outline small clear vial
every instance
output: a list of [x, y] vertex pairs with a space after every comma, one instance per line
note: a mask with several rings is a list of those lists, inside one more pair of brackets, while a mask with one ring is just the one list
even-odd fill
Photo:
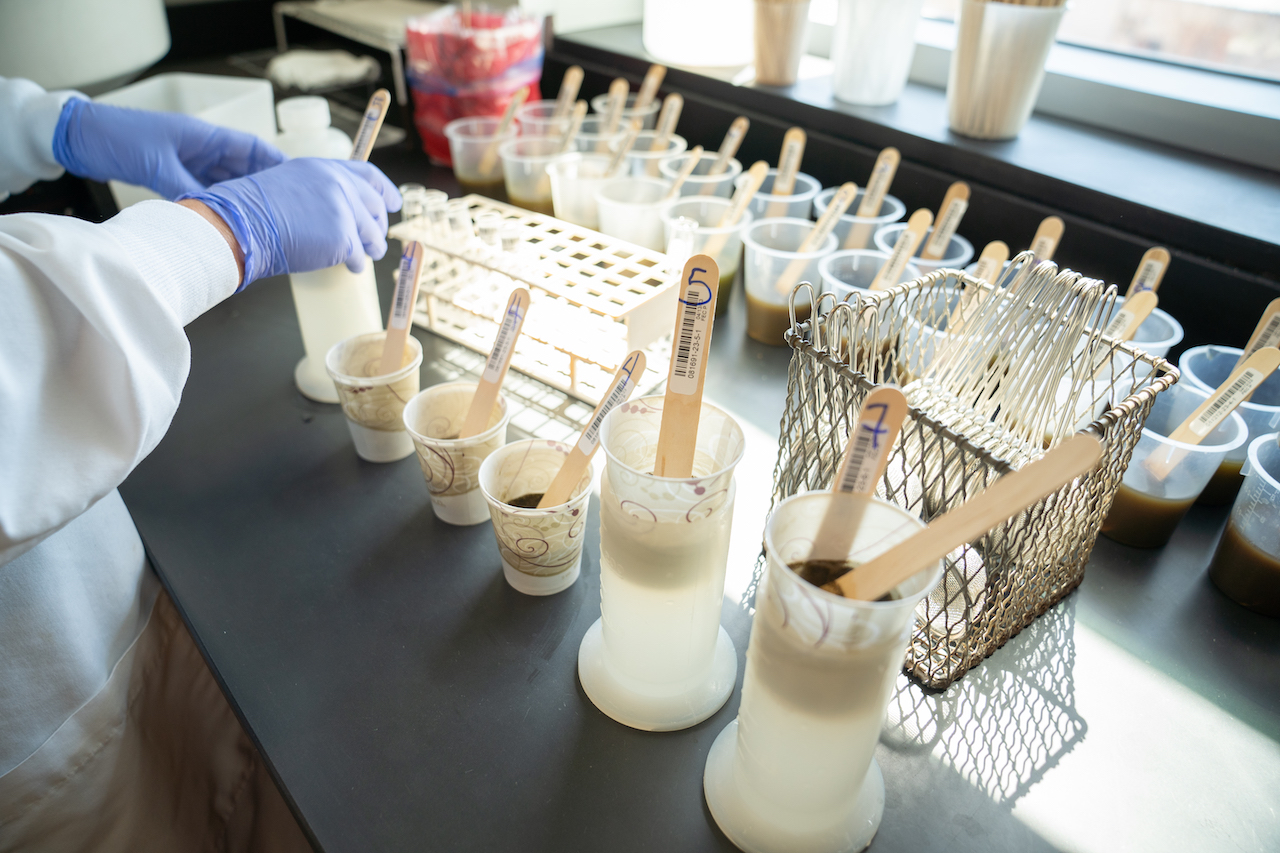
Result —
[[450, 237], [462, 244], [469, 242], [474, 235], [473, 227], [468, 204], [462, 200], [453, 200], [448, 203], [447, 210]]
[[405, 183], [398, 188], [402, 199], [401, 222], [413, 222], [426, 214], [427, 189], [423, 185], [415, 183]]
[[448, 195], [443, 191], [435, 189], [425, 190], [424, 209], [427, 225], [437, 233], [442, 234], [447, 231], [447, 215]]
[[697, 229], [699, 225], [698, 221], [692, 218], [682, 216], [672, 221], [671, 232], [667, 245], [668, 270], [675, 275], [683, 269], [685, 262], [693, 255]]
[[494, 211], [487, 211], [478, 215], [476, 219], [476, 229], [479, 236], [485, 245], [497, 249], [500, 245], [499, 233], [503, 223], [502, 215]]
[[522, 229], [520, 225], [513, 221], [508, 221], [503, 224], [500, 233], [501, 248], [505, 253], [518, 254], [522, 246], [523, 240]]

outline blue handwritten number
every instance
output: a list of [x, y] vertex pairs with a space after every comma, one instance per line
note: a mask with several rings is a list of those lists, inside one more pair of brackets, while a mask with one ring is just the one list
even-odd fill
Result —
[[877, 404], [872, 404], [866, 408], [880, 409], [880, 416], [874, 428], [865, 422], [861, 424], [862, 428], [871, 432], [873, 436], [872, 441], [873, 449], [878, 449], [879, 445], [878, 441], [880, 436], [887, 434], [888, 430], [882, 426], [887, 412], [888, 404], [879, 403]]
[[639, 355], [637, 354], [629, 358], [623, 365], [623, 372], [626, 378], [624, 382], [628, 379], [631, 379], [638, 363]]
[[[706, 297], [698, 301], [690, 301], [687, 297], [680, 300], [683, 304], [695, 307], [708, 304], [712, 298], [712, 291], [710, 286], [705, 282], [694, 277], [698, 274], [707, 272], [705, 269], [695, 267], [691, 271], [687, 283], [691, 289], [693, 285], [699, 285], [706, 289]], [[686, 297], [689, 295], [690, 291], [686, 291]]]

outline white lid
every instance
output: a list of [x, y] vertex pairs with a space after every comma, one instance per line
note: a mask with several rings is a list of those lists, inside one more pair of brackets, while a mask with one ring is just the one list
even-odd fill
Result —
[[317, 96], [299, 96], [281, 100], [276, 106], [277, 119], [282, 132], [301, 132], [322, 130], [330, 127], [330, 111], [328, 102], [325, 98]]

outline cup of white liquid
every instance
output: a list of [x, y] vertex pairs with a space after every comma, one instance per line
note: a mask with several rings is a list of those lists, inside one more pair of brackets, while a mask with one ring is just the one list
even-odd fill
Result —
[[421, 344], [412, 335], [406, 340], [409, 353], [398, 370], [385, 374], [379, 372], [386, 332], [374, 332], [353, 337], [333, 345], [326, 355], [325, 365], [336, 389], [357, 454], [363, 459], [373, 462], [390, 462], [404, 458], [413, 452], [413, 444], [404, 428], [402, 416], [406, 403], [418, 392], [422, 357]]

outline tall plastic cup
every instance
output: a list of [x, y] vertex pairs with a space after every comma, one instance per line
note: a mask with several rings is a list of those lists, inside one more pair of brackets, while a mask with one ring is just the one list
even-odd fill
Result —
[[915, 51], [915, 33], [924, 0], [839, 0], [831, 47], [833, 94], [838, 100], [859, 105], [879, 106], [895, 103], [905, 87]]
[[1256, 437], [1248, 446], [1249, 471], [1240, 490], [1224, 533], [1209, 569], [1209, 576], [1217, 587], [1230, 598], [1248, 609], [1274, 617], [1280, 617], [1280, 526], [1275, 522], [1280, 516], [1280, 446], [1276, 432]]
[[607, 180], [597, 189], [595, 197], [600, 232], [660, 252], [665, 251], [665, 246], [661, 214], [670, 183], [657, 178], [639, 177], [625, 177]]
[[[820, 249], [801, 253], [797, 251], [815, 224], [808, 219], [778, 218], [758, 221], [745, 231], [743, 239], [745, 246], [744, 277], [747, 299], [747, 333], [753, 340], [780, 347], [785, 344], [783, 336], [790, 326], [789, 293], [780, 292], [776, 286], [778, 280], [794, 261], [803, 265], [795, 283], [807, 281], [816, 286], [820, 280], [818, 262], [836, 249], [836, 237], [829, 234]], [[807, 308], [805, 314], [797, 313], [797, 320], [807, 318]]]
[[409, 353], [399, 369], [387, 374], [378, 373], [386, 332], [375, 332], [356, 336], [333, 346], [326, 355], [326, 367], [335, 386], [357, 454], [363, 459], [373, 462], [390, 462], [404, 458], [413, 452], [413, 442], [405, 431], [402, 416], [406, 403], [418, 393], [422, 352], [420, 343], [411, 335], [406, 342]]
[[691, 254], [704, 253], [711, 241], [720, 275], [716, 305], [716, 316], [722, 315], [729, 310], [731, 289], [738, 270], [743, 248], [742, 235], [752, 222], [752, 214], [745, 210], [737, 225], [724, 227], [718, 225], [732, 205], [730, 200], [714, 196], [693, 196], [667, 201], [661, 211], [664, 233], [664, 244], [670, 240], [674, 221], [681, 217], [691, 218], [698, 223]]
[[[958, 234], [953, 235], [941, 259], [927, 260], [920, 256], [928, 242], [933, 230], [931, 227], [921, 240], [916, 252], [911, 261], [925, 274], [941, 268], [963, 269], [974, 256], [973, 245], [966, 239]], [[876, 231], [874, 239], [875, 247], [883, 252], [891, 253], [900, 235], [906, 229], [908, 222], [896, 222], [884, 226]]]
[[516, 138], [519, 132], [519, 126], [513, 122], [504, 133], [498, 134], [501, 118], [489, 117], [460, 118], [450, 122], [443, 129], [449, 144], [454, 174], [464, 193], [474, 192], [500, 200], [506, 199], [502, 162], [498, 155], [500, 147], [503, 143]]
[[601, 445], [607, 458], [601, 485], [601, 619], [591, 626], [579, 647], [578, 672], [584, 691], [597, 708], [616, 721], [640, 730], [667, 731], [687, 728], [711, 716], [728, 699], [736, 679], [736, 653], [731, 640], [719, 624], [736, 488], [733, 474], [745, 448], [743, 431], [727, 413], [710, 404], [702, 403], [692, 477], [670, 478], [653, 476], [664, 398], [654, 395], [622, 404], [610, 412], [601, 429]]

